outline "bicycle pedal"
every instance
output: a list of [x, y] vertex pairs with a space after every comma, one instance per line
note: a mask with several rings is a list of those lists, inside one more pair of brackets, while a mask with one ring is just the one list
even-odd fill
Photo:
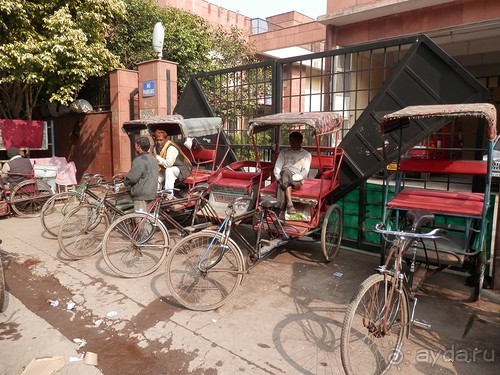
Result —
[[413, 322], [413, 325], [419, 328], [429, 330], [431, 328], [431, 324], [427, 322], [420, 320], [415, 319]]

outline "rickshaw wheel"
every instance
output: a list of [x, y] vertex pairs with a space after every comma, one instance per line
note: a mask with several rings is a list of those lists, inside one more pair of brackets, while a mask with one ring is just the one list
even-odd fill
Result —
[[42, 208], [45, 203], [53, 194], [51, 187], [45, 182], [41, 180], [31, 179], [21, 182], [13, 187], [10, 198], [10, 203], [13, 211], [19, 216], [34, 217], [39, 216]]
[[189, 309], [197, 311], [206, 311], [215, 309], [226, 303], [235, 293], [242, 281], [245, 270], [244, 258], [237, 244], [231, 238], [226, 242], [221, 234], [214, 231], [202, 231], [190, 235], [180, 240], [169, 253], [166, 260], [166, 284], [172, 295], [180, 304]]
[[332, 261], [338, 254], [342, 237], [343, 227], [343, 223], [341, 211], [339, 205], [331, 205], [326, 212], [322, 225], [321, 236], [321, 245], [324, 257], [327, 262]]
[[78, 193], [74, 191], [69, 192], [62, 192], [54, 195], [46, 201], [41, 210], [41, 223], [46, 232], [52, 236], [57, 237], [60, 224], [61, 224], [66, 214], [70, 212], [73, 209], [81, 204], [80, 198]]
[[94, 255], [101, 250], [102, 241], [109, 225], [110, 220], [107, 213], [100, 213], [97, 206], [92, 204], [84, 204], [76, 207], [65, 216], [59, 228], [58, 237], [59, 246], [62, 252], [71, 260], [84, 259]]
[[485, 274], [486, 264], [486, 256], [485, 252], [486, 250], [484, 244], [483, 240], [481, 252], [476, 255], [475, 259], [474, 290], [472, 298], [473, 302], [480, 300], [483, 287]]

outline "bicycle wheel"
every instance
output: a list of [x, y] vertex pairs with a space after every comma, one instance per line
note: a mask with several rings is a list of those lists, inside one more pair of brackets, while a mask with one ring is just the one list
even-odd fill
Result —
[[70, 211], [64, 218], [59, 229], [58, 236], [59, 245], [64, 254], [71, 259], [81, 259], [89, 257], [97, 253], [101, 247], [104, 235], [109, 225], [109, 219], [105, 213], [101, 213], [95, 205], [89, 204], [85, 204], [77, 207]]
[[[199, 311], [213, 310], [221, 306], [231, 298], [242, 281], [244, 270], [244, 260], [240, 250], [233, 240], [229, 240], [226, 248], [222, 243], [222, 235], [212, 231], [205, 231], [194, 233], [182, 239], [176, 245], [168, 255], [166, 265], [166, 280], [168, 288], [176, 300], [188, 309]], [[211, 247], [202, 262], [201, 260], [208, 247], [212, 243]]]
[[79, 192], [62, 192], [54, 195], [46, 201], [41, 210], [41, 222], [43, 227], [48, 234], [57, 238], [58, 234], [59, 228], [66, 214], [68, 213], [73, 209], [81, 204]]
[[170, 244], [170, 238], [165, 226], [157, 223], [154, 217], [148, 214], [134, 213], [125, 215], [114, 221], [106, 232], [104, 237], [102, 250], [104, 259], [107, 265], [117, 274], [128, 278], [145, 276], [154, 272], [160, 265], [166, 257]]
[[482, 245], [481, 251], [475, 256], [475, 268], [473, 276], [474, 284], [474, 289], [472, 297], [472, 301], [475, 302], [481, 299], [481, 295], [484, 283], [486, 268], [486, 253], [485, 240], [481, 241]]
[[[405, 287], [402, 294], [394, 291], [390, 302], [388, 298], [389, 290], [394, 280], [393, 276], [376, 274], [367, 278], [361, 285], [348, 306], [343, 322], [341, 336], [341, 359], [344, 370], [347, 375], [382, 374], [387, 374], [392, 366], [401, 363], [403, 359], [403, 354], [401, 350], [408, 327], [409, 321], [408, 295]], [[390, 303], [389, 311], [384, 308]]]
[[321, 247], [325, 258], [327, 262], [333, 260], [338, 254], [341, 242], [343, 230], [343, 225], [342, 214], [339, 205], [331, 205], [326, 212], [322, 225], [321, 236]]
[[52, 188], [45, 182], [41, 180], [29, 179], [16, 184], [12, 190], [10, 197], [10, 204], [14, 212], [20, 216], [27, 216], [34, 217], [39, 215], [44, 204], [53, 194]]
[[3, 265], [1, 255], [0, 258], [0, 312], [3, 312], [4, 307], [6, 290], [6, 286], [3, 268]]

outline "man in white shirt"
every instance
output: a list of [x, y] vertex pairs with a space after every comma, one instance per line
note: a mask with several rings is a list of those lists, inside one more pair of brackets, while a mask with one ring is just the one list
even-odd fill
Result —
[[173, 193], [174, 185], [176, 180], [182, 181], [191, 174], [191, 164], [189, 160], [174, 142], [169, 141], [166, 132], [161, 130], [156, 130], [154, 134], [155, 144], [156, 158], [160, 167], [160, 183], [164, 183], [165, 190], [170, 191], [169, 199], [173, 198]]
[[303, 184], [303, 180], [308, 175], [311, 163], [311, 154], [306, 150], [302, 148], [303, 135], [299, 132], [292, 132], [289, 136], [290, 149], [284, 149], [280, 152], [274, 168], [274, 173], [275, 177], [278, 182], [277, 193], [277, 198], [280, 210], [286, 209], [287, 214], [292, 214], [296, 213], [291, 197], [292, 189], [298, 189]]

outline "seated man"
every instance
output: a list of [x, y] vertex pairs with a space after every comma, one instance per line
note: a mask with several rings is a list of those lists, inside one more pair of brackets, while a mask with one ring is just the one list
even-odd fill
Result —
[[19, 150], [15, 147], [10, 147], [7, 151], [7, 156], [9, 157], [9, 161], [4, 164], [1, 172], [1, 176], [6, 185], [5, 187], [8, 189], [12, 189], [15, 185], [25, 180], [29, 179], [33, 171], [33, 167], [29, 159], [23, 158], [20, 154]]
[[189, 160], [175, 143], [167, 139], [168, 134], [164, 131], [160, 130], [156, 130], [154, 134], [155, 144], [156, 158], [160, 167], [160, 185], [163, 180], [164, 182], [164, 189], [170, 191], [169, 199], [173, 199], [173, 189], [176, 180], [182, 181], [191, 174], [191, 163]]
[[286, 213], [291, 214], [296, 213], [291, 197], [292, 188], [298, 189], [302, 186], [304, 178], [308, 176], [312, 158], [309, 152], [302, 148], [303, 135], [299, 132], [292, 132], [289, 136], [290, 149], [284, 149], [280, 152], [274, 168], [274, 174], [278, 183], [277, 188], [277, 199], [280, 210], [284, 210], [286, 204]]

